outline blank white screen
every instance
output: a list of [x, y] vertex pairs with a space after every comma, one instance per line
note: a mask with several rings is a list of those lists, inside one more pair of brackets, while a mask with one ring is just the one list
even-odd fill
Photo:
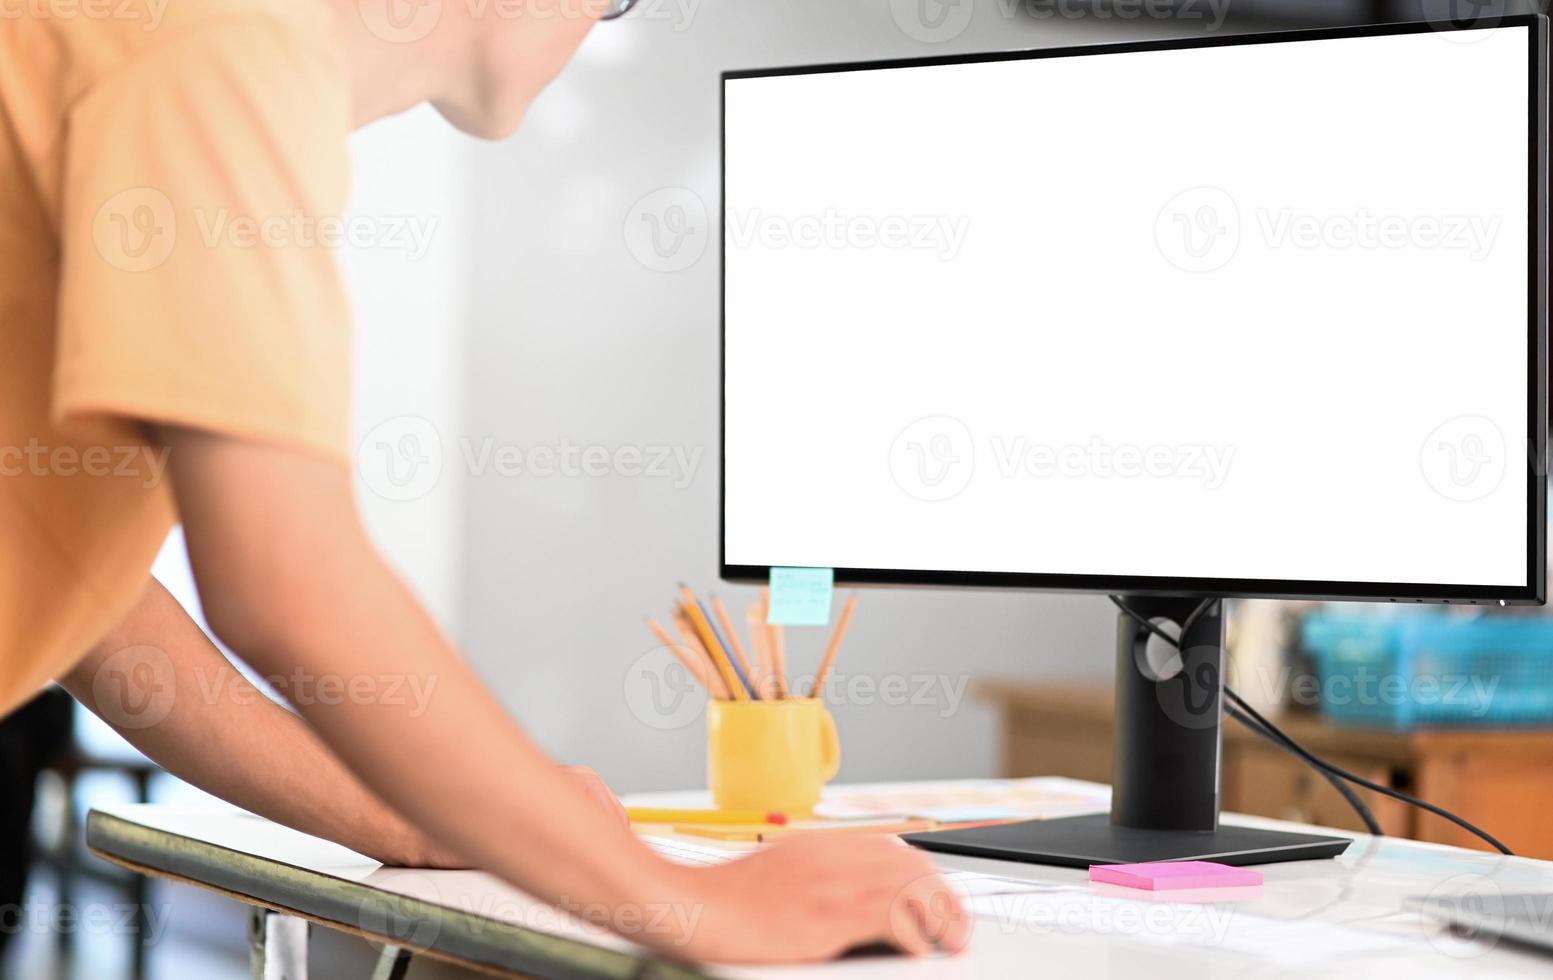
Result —
[[725, 559], [729, 564], [1349, 582], [1525, 586], [1527, 557], [1528, 28], [1454, 35], [1419, 34], [734, 79], [725, 82]]

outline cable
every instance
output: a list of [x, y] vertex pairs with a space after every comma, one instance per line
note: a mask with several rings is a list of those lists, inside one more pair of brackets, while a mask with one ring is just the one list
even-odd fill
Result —
[[[1384, 836], [1384, 832], [1368, 807], [1349, 786], [1336, 775], [1316, 765], [1315, 770], [1339, 793], [1357, 814], [1370, 833], [1376, 836]], [[1269, 723], [1265, 726], [1253, 721], [1237, 708], [1231, 706], [1228, 713], [1252, 732], [1263, 737], [1309, 764], [1309, 760], [1301, 755], [1302, 749], [1287, 735]], [[1109, 598], [1121, 611], [1178, 650], [1180, 646], [1179, 640], [1125, 604], [1119, 597], [1113, 595]], [[1217, 600], [1207, 599], [1200, 603], [1184, 620], [1180, 634], [1184, 637], [1197, 620], [1211, 608]]]
[[[1316, 771], [1350, 806], [1358, 815], [1370, 834], [1379, 837], [1386, 835], [1369, 808], [1347, 783], [1333, 773], [1315, 765]], [[1270, 741], [1302, 761], [1309, 763], [1301, 754], [1301, 747], [1280, 730], [1261, 726], [1233, 704], [1228, 707], [1228, 714], [1251, 731]]]
[[[1177, 638], [1171, 635], [1156, 624], [1131, 608], [1118, 595], [1109, 595], [1109, 599], [1117, 608], [1147, 630], [1159, 637], [1173, 647], [1179, 649], [1179, 642]], [[1209, 599], [1204, 601], [1187, 616], [1184, 626], [1193, 624], [1203, 611], [1216, 600]], [[1185, 635], [1184, 627], [1181, 635]]]
[[[1492, 835], [1450, 812], [1442, 808], [1410, 795], [1376, 783], [1347, 771], [1314, 755], [1284, 735], [1288, 742], [1307, 762], [1364, 788], [1424, 810], [1442, 818], [1475, 835], [1505, 855], [1514, 856], [1512, 851]], [[1238, 707], [1260, 723], [1275, 731], [1275, 727], [1232, 690], [1226, 687], [1224, 692]]]
[[[1356, 775], [1316, 756], [1304, 748], [1258, 712], [1225, 684], [1224, 692], [1238, 710], [1231, 710], [1231, 715], [1244, 723], [1254, 721], [1248, 727], [1291, 752], [1325, 775], [1333, 776], [1439, 816], [1480, 838], [1504, 854], [1513, 855], [1512, 851], [1491, 835], [1461, 818], [1438, 806]], [[1130, 607], [1119, 596], [1111, 595], [1110, 599], [1121, 611], [1147, 630], [1179, 650], [1180, 641]], [[1186, 617], [1182, 632], [1193, 623], [1217, 600], [1206, 599]], [[1373, 826], [1373, 818], [1365, 807], [1360, 814], [1368, 826]], [[1358, 797], [1344, 794], [1353, 803]], [[1362, 800], [1356, 808], [1363, 807]]]

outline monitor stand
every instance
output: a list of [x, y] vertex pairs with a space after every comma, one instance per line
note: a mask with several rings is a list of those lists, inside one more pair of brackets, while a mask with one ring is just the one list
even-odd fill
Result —
[[[1197, 619], [1181, 643], [1181, 655], [1162, 667], [1151, 665], [1146, 654], [1149, 633], [1128, 615], [1118, 614], [1116, 681], [1116, 735], [1111, 813], [903, 835], [906, 841], [928, 850], [1061, 866], [1202, 859], [1236, 866], [1338, 856], [1352, 841], [1348, 838], [1219, 825], [1219, 794], [1222, 722], [1223, 602]], [[1126, 603], [1144, 617], [1181, 623], [1199, 605], [1200, 599], [1129, 596]]]

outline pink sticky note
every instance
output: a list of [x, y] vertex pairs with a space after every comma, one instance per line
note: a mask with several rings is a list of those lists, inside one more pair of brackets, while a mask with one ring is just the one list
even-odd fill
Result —
[[1179, 861], [1113, 865], [1092, 865], [1089, 870], [1090, 881], [1146, 890], [1168, 890], [1237, 887], [1260, 885], [1263, 881], [1263, 874], [1253, 870], [1204, 861]]

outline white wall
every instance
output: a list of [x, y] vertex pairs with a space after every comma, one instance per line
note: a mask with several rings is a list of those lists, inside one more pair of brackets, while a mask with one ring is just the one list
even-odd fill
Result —
[[453, 628], [457, 607], [463, 489], [462, 469], [446, 465], [444, 435], [460, 429], [465, 408], [461, 375], [468, 323], [469, 198], [467, 176], [472, 145], [426, 106], [358, 131], [352, 142], [353, 173], [350, 211], [363, 237], [340, 253], [355, 318], [355, 387], [353, 400], [357, 446], [357, 495], [369, 532], [445, 628]]
[[[685, 0], [644, 0], [638, 13], [597, 27], [572, 65], [537, 103], [516, 139], [474, 149], [473, 288], [462, 437], [507, 446], [663, 446], [702, 456], [683, 488], [673, 478], [466, 475], [459, 631], [470, 656], [523, 723], [564, 760], [592, 763], [620, 790], [702, 784], [702, 732], [693, 709], [643, 720], [641, 658], [656, 646], [642, 623], [648, 613], [663, 620], [678, 580], [735, 597], [740, 612], [752, 593], [716, 582], [718, 273], [710, 217], [717, 203], [718, 72], [725, 69], [1075, 42], [1196, 29], [1196, 24], [1137, 23], [1100, 33], [1071, 21], [1008, 16], [1011, 1], [940, 7], [937, 0]], [[847, 779], [993, 774], [998, 745], [989, 712], [955, 697], [965, 678], [992, 674], [1109, 675], [1114, 617], [1103, 599], [879, 589], [865, 594], [839, 670], [868, 683], [906, 684], [888, 697], [860, 690], [837, 708]], [[816, 661], [824, 633], [792, 631], [795, 669]], [[651, 248], [650, 222], [675, 219], [675, 206], [686, 219], [682, 238], [661, 237], [664, 255]], [[1018, 180], [1021, 161], [989, 160], [977, 180]], [[1020, 101], [1042, 93], [1008, 93], [1010, 120], [1016, 120]], [[917, 18], [919, 9], [946, 17], [936, 28]]]
[[[620, 790], [703, 784], [701, 722], [693, 704], [666, 715], [645, 705], [644, 670], [662, 666], [642, 617], [665, 617], [677, 580], [726, 596], [738, 617], [755, 592], [716, 582], [717, 271], [711, 221], [717, 200], [717, 73], [723, 69], [1068, 43], [1200, 30], [1201, 23], [1142, 21], [1098, 25], [1012, 14], [1013, 0], [645, 0], [630, 18], [598, 27], [570, 67], [536, 104], [517, 138], [481, 145], [456, 134], [428, 108], [376, 124], [356, 136], [352, 211], [379, 237], [340, 253], [357, 319], [356, 419], [359, 498], [372, 535], [522, 723], [561, 759], [595, 765]], [[845, 779], [992, 774], [998, 749], [992, 717], [965, 696], [968, 679], [986, 675], [1109, 676], [1113, 614], [1102, 599], [971, 592], [869, 590], [838, 668]], [[668, 476], [504, 475], [501, 453], [566, 447], [667, 449], [696, 465], [670, 464]], [[677, 247], [658, 254], [647, 234], [678, 205], [690, 220]], [[790, 630], [793, 672], [813, 670], [825, 631]], [[191, 604], [192, 585], [176, 537], [157, 570]], [[1019, 161], [988, 161], [982, 180], [1018, 179]]]

